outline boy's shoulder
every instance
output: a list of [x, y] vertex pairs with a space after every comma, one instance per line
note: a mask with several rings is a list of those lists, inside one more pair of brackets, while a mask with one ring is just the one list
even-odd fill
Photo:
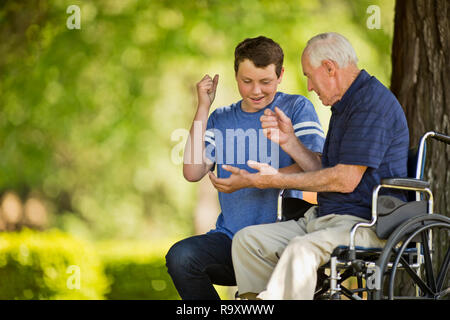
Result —
[[307, 99], [307, 98], [299, 94], [291, 94], [279, 91], [277, 93], [277, 97], [283, 99], [293, 100], [302, 99]]
[[277, 100], [276, 103], [281, 103], [282, 101], [283, 105], [289, 106], [300, 107], [308, 103], [311, 103], [308, 98], [302, 95], [298, 94], [290, 94], [282, 92], [278, 92], [276, 100]]
[[315, 113], [314, 107], [312, 103], [309, 99], [302, 95], [296, 94], [290, 94], [279, 92], [279, 94], [272, 108], [276, 106], [282, 110], [287, 116], [291, 118], [295, 115], [299, 116], [307, 113]]
[[217, 115], [226, 114], [232, 112], [236, 109], [238, 102], [230, 105], [218, 107], [211, 113]]
[[216, 124], [221, 123], [227, 123], [233, 119], [235, 111], [236, 111], [237, 103], [233, 103], [233, 104], [226, 106], [217, 107], [214, 111], [212, 111], [208, 118], [210, 122], [211, 121]]

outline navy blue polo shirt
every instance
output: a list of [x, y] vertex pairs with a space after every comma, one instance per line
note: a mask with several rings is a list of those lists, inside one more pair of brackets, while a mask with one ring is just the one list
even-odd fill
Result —
[[[319, 216], [331, 214], [348, 214], [371, 220], [372, 191], [382, 178], [407, 176], [407, 162], [409, 143], [409, 133], [406, 119], [403, 110], [394, 95], [380, 82], [374, 77], [368, 74], [364, 69], [359, 74], [340, 100], [331, 107], [332, 114], [322, 156], [322, 168], [333, 167], [339, 164], [360, 165], [368, 167], [356, 189], [351, 193], [323, 192], [318, 193]], [[406, 195], [401, 191], [384, 189], [380, 194], [389, 194], [406, 201]]]

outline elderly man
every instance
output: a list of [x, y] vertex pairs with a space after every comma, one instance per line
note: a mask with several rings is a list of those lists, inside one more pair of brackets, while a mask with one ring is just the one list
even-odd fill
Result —
[[[308, 90], [316, 92], [324, 105], [331, 106], [332, 115], [322, 156], [312, 153], [296, 139], [290, 120], [278, 109], [273, 112], [266, 112], [261, 121], [267, 137], [276, 142], [297, 162], [304, 172], [292, 174], [281, 173], [266, 164], [248, 161], [249, 166], [260, 171], [252, 174], [237, 168], [228, 168], [232, 173], [234, 185], [238, 176], [242, 182], [238, 185], [254, 186], [260, 188], [293, 188], [318, 192], [318, 205], [307, 211], [304, 218], [278, 223], [247, 227], [236, 233], [232, 245], [232, 257], [239, 291], [242, 297], [268, 299], [313, 299], [317, 269], [328, 261], [335, 246], [349, 244], [349, 231], [356, 222], [371, 220], [371, 194], [373, 187], [379, 183], [381, 178], [393, 176], [406, 176], [409, 139], [407, 123], [403, 110], [394, 95], [374, 77], [357, 67], [357, 58], [353, 48], [346, 38], [336, 33], [325, 33], [314, 37], [308, 42], [301, 59], [304, 74], [308, 80]], [[356, 235], [356, 245], [379, 248], [383, 244], [372, 229], [361, 228]], [[213, 179], [216, 188], [230, 187], [231, 179]], [[405, 195], [396, 191], [385, 193], [405, 200]]]

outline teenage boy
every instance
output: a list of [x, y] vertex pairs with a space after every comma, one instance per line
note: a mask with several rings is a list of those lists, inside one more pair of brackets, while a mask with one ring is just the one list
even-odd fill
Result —
[[[197, 85], [198, 107], [190, 132], [190, 136], [186, 145], [183, 170], [184, 177], [191, 182], [199, 181], [208, 173], [219, 194], [219, 200], [222, 211], [217, 219], [216, 228], [203, 235], [190, 237], [174, 244], [166, 256], [166, 264], [170, 275], [182, 299], [220, 299], [212, 284], [225, 285], [236, 285], [231, 254], [231, 245], [234, 234], [246, 226], [276, 222], [279, 189], [242, 188], [238, 191], [216, 182], [231, 176], [227, 164], [256, 173], [246, 164], [249, 159], [264, 162], [284, 173], [307, 171], [308, 168], [301, 168], [275, 143], [266, 138], [267, 131], [262, 129], [260, 119], [264, 112], [272, 114], [276, 106], [292, 120], [296, 136], [308, 149], [317, 154], [321, 154], [325, 136], [312, 103], [303, 96], [277, 92], [277, 88], [282, 79], [284, 54], [280, 46], [271, 39], [262, 36], [244, 40], [235, 48], [235, 76], [242, 100], [225, 107], [217, 109], [208, 117], [211, 106], [214, 100], [219, 79], [218, 74], [212, 78], [206, 74]], [[217, 178], [211, 173], [217, 163]], [[301, 191], [290, 191], [297, 196], [301, 198]]]

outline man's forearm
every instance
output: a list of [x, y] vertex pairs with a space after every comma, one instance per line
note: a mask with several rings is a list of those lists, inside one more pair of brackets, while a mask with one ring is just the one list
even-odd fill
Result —
[[281, 146], [284, 151], [295, 161], [304, 172], [320, 170], [322, 168], [320, 156], [317, 153], [313, 152], [307, 148], [297, 139], [292, 139], [289, 142]]
[[305, 191], [322, 192], [348, 192], [349, 188], [346, 184], [345, 180], [342, 179], [342, 172], [336, 167], [332, 167], [314, 171], [299, 173], [278, 173], [270, 176], [268, 175], [255, 184], [260, 188], [298, 189]]

